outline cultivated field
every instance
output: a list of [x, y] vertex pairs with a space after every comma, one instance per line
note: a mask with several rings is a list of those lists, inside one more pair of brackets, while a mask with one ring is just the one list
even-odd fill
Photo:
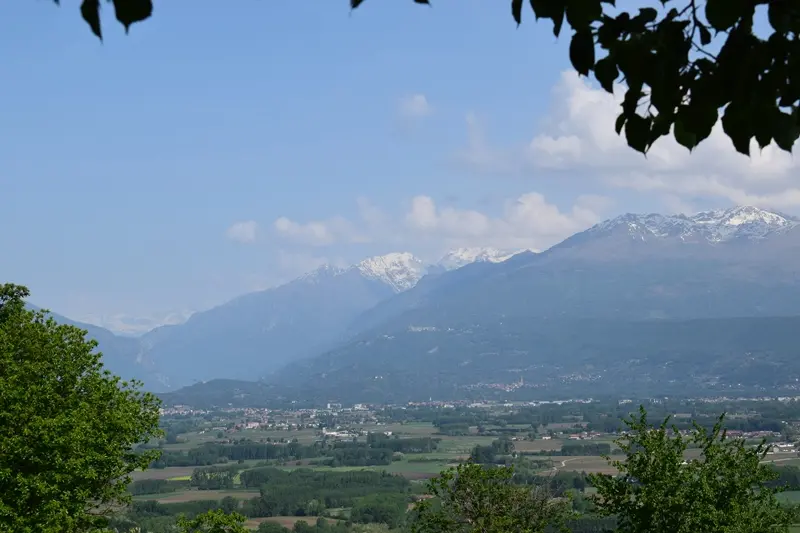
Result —
[[[272, 522], [277, 523], [289, 529], [292, 529], [295, 523], [300, 521], [304, 521], [312, 525], [316, 522], [317, 517], [280, 516], [275, 517], [255, 518], [246, 521], [244, 525], [250, 529], [256, 529], [262, 522]], [[337, 522], [337, 519], [328, 518], [324, 518], [325, 522], [332, 523]]]
[[196, 467], [192, 466], [193, 467], [169, 467], [161, 469], [157, 469], [153, 468], [142, 471], [136, 471], [131, 474], [131, 478], [135, 481], [145, 479], [168, 480], [182, 480], [189, 479]]
[[244, 490], [187, 490], [162, 494], [139, 495], [135, 496], [133, 500], [154, 500], [160, 503], [178, 503], [190, 501], [215, 500], [220, 500], [226, 497], [232, 497], [238, 499], [247, 500], [260, 496], [260, 491]]

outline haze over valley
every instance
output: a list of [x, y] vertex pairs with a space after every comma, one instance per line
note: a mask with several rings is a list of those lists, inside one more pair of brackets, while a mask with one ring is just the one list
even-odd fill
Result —
[[124, 377], [140, 377], [151, 390], [164, 392], [215, 379], [260, 381], [258, 395], [296, 395], [304, 399], [365, 401], [494, 396], [499, 393], [526, 396], [609, 393], [619, 389], [671, 393], [735, 391], [756, 393], [764, 388], [793, 391], [800, 376], [800, 364], [793, 336], [800, 323], [800, 224], [796, 218], [776, 212], [744, 206], [683, 216], [625, 214], [590, 227], [541, 252], [471, 248], [454, 250], [434, 264], [426, 264], [407, 251], [372, 257], [346, 268], [324, 265], [284, 285], [244, 295], [209, 310], [193, 314], [184, 324], [159, 327], [136, 338], [117, 335], [96, 326], [84, 326], [99, 343], [109, 367]]

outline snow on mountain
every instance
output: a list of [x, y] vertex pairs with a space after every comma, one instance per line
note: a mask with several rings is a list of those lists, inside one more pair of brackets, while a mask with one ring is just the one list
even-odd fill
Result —
[[295, 281], [301, 281], [307, 283], [317, 283], [324, 279], [337, 276], [347, 272], [348, 268], [342, 268], [327, 264], [324, 264], [314, 270], [306, 273], [297, 278]]
[[409, 252], [402, 253], [392, 253], [365, 259], [355, 266], [365, 277], [381, 281], [392, 287], [397, 293], [412, 288], [427, 271], [424, 263]]
[[603, 222], [589, 229], [587, 234], [611, 232], [624, 228], [632, 238], [646, 240], [651, 237], [664, 238], [674, 237], [683, 240], [704, 240], [711, 243], [720, 243], [742, 238], [747, 239], [762, 239], [774, 234], [781, 233], [800, 225], [800, 220], [790, 216], [749, 206], [737, 207], [700, 212], [692, 216], [679, 215], [637, 214], [629, 213]]
[[461, 248], [448, 252], [437, 262], [429, 265], [409, 252], [398, 252], [367, 258], [357, 264], [344, 268], [328, 265], [323, 265], [313, 271], [300, 276], [297, 281], [308, 283], [317, 283], [324, 279], [340, 276], [353, 271], [358, 271], [364, 277], [380, 281], [388, 285], [396, 292], [401, 292], [414, 287], [419, 280], [428, 273], [445, 270], [453, 270], [474, 262], [486, 261], [495, 263], [504, 261], [524, 250], [510, 252], [489, 248]]
[[484, 261], [496, 263], [502, 262], [517, 254], [526, 250], [519, 250], [511, 252], [507, 251], [502, 251], [494, 248], [490, 248], [468, 247], [470, 248], [458, 248], [447, 253], [435, 264], [449, 270], [457, 269], [471, 263]]
[[709, 228], [708, 237], [712, 242], [719, 242], [741, 237], [753, 239], [765, 238], [772, 234], [785, 231], [794, 227], [800, 223], [796, 218], [779, 213], [764, 210], [750, 206], [742, 206], [724, 210], [714, 210], [699, 213], [690, 218], [697, 226]]

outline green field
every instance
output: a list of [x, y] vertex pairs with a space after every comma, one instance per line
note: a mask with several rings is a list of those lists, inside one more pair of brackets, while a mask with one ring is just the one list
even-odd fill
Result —
[[160, 503], [174, 503], [204, 500], [220, 500], [228, 496], [245, 500], [260, 496], [260, 491], [246, 490], [187, 490], [161, 494], [136, 495], [133, 499], [139, 501], [154, 500]]
[[800, 504], [800, 491], [787, 491], [776, 495], [779, 501], [792, 504]]
[[444, 459], [440, 461], [420, 462], [410, 462], [406, 460], [399, 461], [395, 461], [388, 465], [362, 466], [350, 466], [332, 467], [326, 466], [290, 465], [277, 467], [286, 470], [293, 470], [301, 468], [308, 468], [315, 471], [321, 471], [340, 472], [365, 470], [372, 471], [385, 471], [389, 473], [397, 474], [410, 479], [427, 479], [433, 477], [453, 463], [449, 459]]
[[[317, 517], [281, 516], [274, 516], [276, 517], [258, 518], [254, 518], [246, 521], [244, 525], [249, 529], [257, 529], [260, 524], [264, 522], [272, 522], [277, 523], [291, 530], [296, 522], [303, 521], [312, 525], [316, 522]], [[335, 522], [338, 519], [328, 518], [323, 519], [330, 523]]]

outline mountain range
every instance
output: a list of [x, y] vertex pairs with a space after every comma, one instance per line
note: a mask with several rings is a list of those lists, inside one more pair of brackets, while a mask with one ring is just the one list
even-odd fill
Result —
[[243, 295], [209, 310], [193, 314], [184, 323], [158, 327], [136, 338], [114, 334], [105, 328], [75, 322], [60, 316], [56, 318], [88, 329], [90, 337], [97, 338], [109, 368], [126, 378], [135, 377], [143, 380], [150, 390], [162, 391], [220, 377], [247, 379], [262, 376], [293, 360], [318, 354], [356, 330], [358, 317], [379, 303], [413, 287], [426, 275], [433, 276], [473, 262], [500, 263], [514, 254], [489, 248], [461, 248], [448, 253], [438, 262], [428, 265], [410, 253], [393, 253], [372, 257], [346, 268], [324, 265], [284, 285]]
[[426, 265], [408, 252], [371, 258], [348, 268], [322, 267], [283, 286], [243, 296], [190, 318], [185, 324], [158, 328], [137, 339], [108, 338], [100, 343], [109, 361], [131, 360], [149, 383], [165, 388], [218, 378], [252, 379], [266, 375], [275, 393], [324, 398], [397, 399], [475, 394], [521, 380], [527, 385], [513, 390], [549, 394], [584, 391], [676, 389], [676, 383], [689, 380], [695, 387], [790, 386], [800, 377], [800, 358], [794, 337], [800, 318], [800, 221], [785, 214], [746, 206], [682, 216], [624, 214], [591, 227], [540, 253], [471, 249], [456, 250], [434, 265]]

